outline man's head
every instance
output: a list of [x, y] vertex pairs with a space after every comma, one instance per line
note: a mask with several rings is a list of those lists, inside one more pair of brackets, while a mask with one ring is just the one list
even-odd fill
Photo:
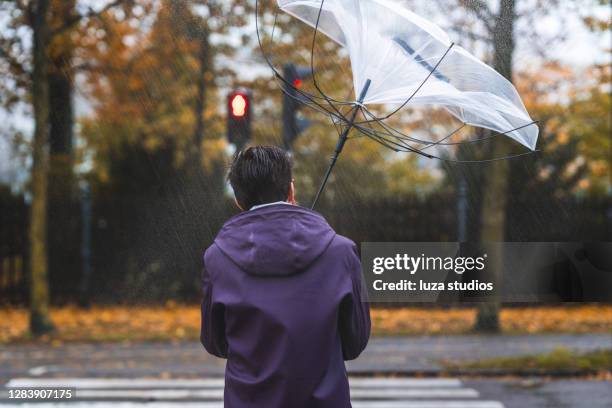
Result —
[[281, 201], [286, 201], [294, 203], [294, 189], [292, 179], [292, 168], [289, 156], [284, 150], [273, 146], [256, 146], [246, 148], [238, 153], [233, 160], [228, 176], [229, 180], [234, 192], [237, 205], [243, 210], [247, 210], [256, 205]]

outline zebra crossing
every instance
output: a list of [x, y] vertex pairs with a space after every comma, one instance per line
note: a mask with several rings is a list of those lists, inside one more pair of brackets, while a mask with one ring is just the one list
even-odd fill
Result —
[[[115, 408], [223, 408], [223, 378], [191, 379], [106, 378], [15, 378], [8, 381], [0, 391], [0, 407], [61, 407], [74, 408], [89, 407], [98, 408], [111, 406]], [[350, 383], [352, 404], [353, 408], [504, 408], [502, 403], [495, 401], [480, 400], [478, 390], [464, 387], [460, 379], [440, 378], [408, 378], [350, 377]], [[61, 401], [19, 402], [9, 399], [9, 391], [13, 389], [34, 388], [60, 388], [75, 388], [77, 397], [69, 401]]]

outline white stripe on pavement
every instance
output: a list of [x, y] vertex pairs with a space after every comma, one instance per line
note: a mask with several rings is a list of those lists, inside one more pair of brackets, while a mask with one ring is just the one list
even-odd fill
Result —
[[[132, 390], [100, 389], [90, 390], [76, 389], [76, 399], [119, 400], [139, 400], [150, 401], [155, 400], [159, 401], [164, 400], [193, 400], [197, 399], [212, 400], [222, 400], [224, 391], [221, 387], [217, 389], [202, 390], [190, 389], [162, 389]], [[472, 389], [462, 388], [458, 389], [428, 388], [414, 389], [361, 389], [351, 390], [350, 394], [352, 400], [371, 399], [391, 399], [395, 400], [409, 398], [475, 398], [479, 396], [478, 392]], [[7, 392], [0, 392], [0, 395], [4, 398], [8, 397]]]
[[[454, 401], [440, 400], [418, 401], [399, 401], [358, 401], [352, 403], [353, 408], [505, 408], [500, 402], [492, 401]], [[145, 403], [123, 402], [112, 402], [112, 408], [219, 408], [223, 408], [223, 402], [151, 402]], [[108, 408], [108, 402], [68, 402], [66, 403], [44, 403], [44, 408]], [[1, 407], [30, 408], [40, 408], [42, 403], [4, 404], [0, 402]]]
[[425, 378], [421, 379], [409, 378], [371, 378], [349, 377], [349, 383], [351, 387], [380, 387], [387, 388], [418, 387], [416, 388], [425, 387], [461, 387], [461, 381], [457, 379], [443, 378]]
[[121, 378], [15, 378], [6, 383], [6, 387], [11, 387], [15, 388], [24, 387], [71, 387], [79, 389], [120, 388], [138, 389], [143, 388], [145, 389], [154, 388], [160, 389], [165, 388], [218, 388], [224, 386], [224, 378], [204, 379], [171, 379]]
[[502, 403], [495, 401], [453, 401], [441, 400], [437, 401], [431, 400], [429, 401], [362, 401], [352, 402], [352, 407], [355, 408], [504, 408]]
[[[10, 387], [72, 387], [82, 389], [113, 388], [127, 388], [131, 389], [142, 388], [215, 388], [224, 386], [224, 378], [200, 379], [153, 379], [139, 378], [135, 379], [127, 378], [16, 378], [9, 381], [5, 386]], [[434, 378], [428, 379], [400, 378], [350, 378], [349, 383], [352, 388], [370, 387], [391, 388], [406, 388], [413, 387], [418, 388], [433, 387], [437, 388], [448, 387], [461, 387], [461, 382], [457, 379]]]
[[454, 389], [434, 388], [428, 388], [418, 389], [351, 389], [350, 393], [351, 399], [392, 399], [415, 398], [476, 398], [480, 395], [476, 390], [465, 388]]
[[431, 400], [429, 401], [362, 401], [352, 402], [352, 407], [355, 408], [504, 408], [502, 403], [495, 401], [465, 401]]
[[[113, 408], [222, 408], [224, 378], [193, 379], [120, 378], [15, 378], [6, 383], [4, 389], [0, 389], [0, 407], [73, 408], [102, 408], [112, 404]], [[463, 388], [461, 381], [457, 379], [433, 378], [426, 379], [404, 378], [376, 378], [350, 377], [352, 408], [504, 408], [502, 403], [495, 401], [480, 401], [476, 399], [479, 395], [478, 391], [470, 388]], [[48, 401], [15, 403], [7, 398], [8, 389], [29, 387], [48, 388], [57, 387], [76, 388], [76, 399], [69, 401]]]

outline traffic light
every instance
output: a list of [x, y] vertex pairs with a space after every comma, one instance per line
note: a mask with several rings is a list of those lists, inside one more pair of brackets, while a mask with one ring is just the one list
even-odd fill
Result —
[[227, 101], [228, 117], [227, 135], [229, 142], [235, 145], [237, 149], [241, 149], [251, 138], [251, 111], [252, 93], [248, 90], [240, 89], [231, 91], [228, 95]]
[[294, 87], [284, 85], [283, 104], [282, 112], [283, 118], [283, 142], [286, 150], [290, 151], [297, 136], [311, 125], [309, 120], [298, 116], [298, 111], [303, 105], [300, 94], [292, 87], [300, 89], [304, 80], [313, 75], [310, 67], [300, 66], [296, 66], [293, 64], [286, 64], [283, 69], [283, 74], [286, 81]]

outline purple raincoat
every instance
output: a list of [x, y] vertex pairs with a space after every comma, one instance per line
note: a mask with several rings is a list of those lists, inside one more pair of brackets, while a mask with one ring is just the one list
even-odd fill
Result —
[[201, 341], [208, 352], [219, 357], [227, 358], [224, 401], [226, 408], [343, 408], [351, 407], [345, 361], [356, 358], [366, 346], [370, 332], [369, 304], [361, 302], [362, 283], [360, 263], [354, 242], [336, 234], [320, 214], [301, 207], [283, 204], [275, 204], [242, 213], [227, 221], [204, 256]]

